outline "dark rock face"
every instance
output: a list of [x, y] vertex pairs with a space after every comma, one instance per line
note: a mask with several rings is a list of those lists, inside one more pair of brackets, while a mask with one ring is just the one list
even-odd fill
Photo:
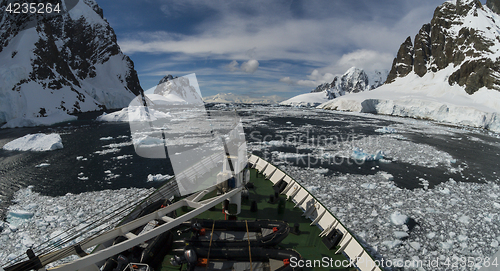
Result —
[[494, 12], [498, 14], [500, 14], [500, 0], [487, 0], [486, 5], [489, 8]]
[[412, 69], [414, 49], [411, 41], [411, 37], [408, 37], [405, 41], [400, 47], [398, 51], [397, 56], [394, 60], [391, 70], [388, 75], [387, 82], [392, 82], [397, 77], [403, 77], [410, 73]]
[[[398, 77], [404, 77], [412, 71], [421, 77], [430, 72], [437, 72], [451, 65], [454, 69], [448, 80], [449, 85], [457, 84], [464, 87], [470, 95], [483, 87], [500, 90], [498, 73], [500, 69], [500, 60], [493, 56], [492, 48], [500, 43], [499, 28], [494, 21], [491, 10], [485, 7], [477, 0], [456, 0], [456, 3], [447, 2], [436, 8], [431, 23], [423, 25], [414, 40], [414, 48], [412, 48], [410, 37], [402, 44], [394, 61], [386, 83], [392, 82]], [[500, 5], [500, 0], [488, 0], [486, 6], [497, 12]], [[487, 25], [481, 25], [469, 23], [477, 19], [482, 19], [491, 22]]]
[[158, 85], [160, 85], [169, 81], [173, 81], [171, 80], [178, 78], [177, 76], [175, 77], [173, 77], [173, 76], [169, 74], [167, 75], [159, 81]]
[[[53, 0], [45, 1], [37, 0], [30, 2], [60, 4], [61, 13], [45, 14], [12, 14], [7, 13], [4, 20], [0, 22], [0, 52], [0, 56], [4, 53], [11, 55], [12, 61], [17, 65], [22, 65], [29, 73], [27, 77], [17, 82], [11, 91], [21, 91], [25, 89], [33, 90], [33, 83], [39, 86], [39, 92], [40, 96], [55, 95], [54, 99], [72, 96], [66, 100], [61, 100], [58, 108], [47, 109], [51, 114], [61, 110], [69, 113], [73, 113], [102, 108], [116, 108], [126, 106], [126, 101], [143, 92], [133, 62], [120, 51], [114, 31], [103, 17], [103, 10], [92, 0], [62, 0]], [[31, 36], [35, 43], [18, 46], [16, 51], [10, 52], [13, 46], [8, 46], [21, 36]], [[0, 0], [0, 9], [3, 13], [9, 3], [14, 1]], [[18, 59], [19, 55], [30, 55], [31, 63], [22, 63], [22, 57]], [[0, 62], [0, 70], [10, 70], [9, 63], [4, 66]], [[0, 118], [0, 122], [19, 116], [13, 114], [9, 117]], [[21, 52], [24, 48], [28, 48], [34, 44], [33, 51]], [[31, 112], [24, 112], [24, 117], [31, 117]], [[80, 13], [71, 11], [77, 5]], [[9, 91], [0, 87], [0, 93]], [[100, 86], [101, 82], [109, 84], [104, 86]], [[64, 90], [72, 95], [63, 94]], [[7, 112], [3, 116], [10, 116]], [[72, 97], [77, 97], [75, 102]], [[22, 113], [22, 109], [16, 109]]]

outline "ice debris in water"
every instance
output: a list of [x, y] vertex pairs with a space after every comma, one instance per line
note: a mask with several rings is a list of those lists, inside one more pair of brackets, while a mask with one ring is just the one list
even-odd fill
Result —
[[[124, 206], [132, 200], [140, 200], [155, 190], [132, 188], [116, 190], [107, 190], [74, 194], [69, 193], [63, 196], [55, 197], [43, 196], [33, 191], [33, 186], [17, 191], [14, 197], [14, 203], [7, 211], [7, 223], [0, 223], [0, 243], [2, 248], [0, 252], [0, 262], [3, 264], [21, 255], [25, 257], [25, 252], [29, 247], [37, 248], [49, 244], [57, 247], [64, 237], [63, 233], [72, 234], [85, 227], [96, 218], [103, 217], [120, 206]], [[115, 218], [104, 225], [95, 229], [84, 231], [84, 234], [67, 245], [71, 245], [105, 230], [112, 228], [119, 218]], [[65, 262], [71, 259], [67, 258]]]
[[[500, 194], [500, 187], [494, 183], [476, 183], [458, 182], [451, 180], [437, 185], [431, 189], [418, 188], [411, 190], [398, 188], [387, 177], [388, 173], [380, 172], [374, 175], [342, 174], [334, 177], [315, 174], [313, 171], [285, 164], [279, 167], [300, 183], [308, 187], [315, 187], [312, 192], [343, 224], [354, 232], [365, 233], [360, 241], [379, 259], [392, 260], [400, 258], [407, 260], [417, 257], [424, 261], [430, 261], [441, 255], [445, 257], [489, 257], [495, 253], [500, 245], [500, 220], [498, 213], [500, 206], [500, 197], [492, 197], [491, 194]], [[411, 228], [409, 221], [413, 219], [419, 224]], [[480, 266], [470, 269], [456, 269], [459, 270], [478, 270]], [[364, 193], [360, 188], [373, 188]]]

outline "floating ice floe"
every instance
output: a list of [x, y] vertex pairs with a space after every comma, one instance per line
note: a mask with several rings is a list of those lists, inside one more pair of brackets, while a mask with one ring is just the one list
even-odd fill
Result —
[[361, 149], [357, 148], [355, 148], [351, 156], [353, 159], [363, 161], [377, 161], [384, 158], [384, 153], [381, 151], [380, 150], [378, 151], [374, 154], [369, 154], [365, 152]]
[[155, 175], [149, 174], [147, 178], [147, 182], [158, 182], [165, 181], [173, 177], [174, 176], [158, 174]]
[[40, 152], [45, 151], [50, 151], [63, 148], [62, 140], [59, 134], [47, 134], [39, 133], [37, 134], [29, 134], [27, 135], [9, 142], [3, 146], [3, 149], [13, 151], [36, 151]]
[[[500, 197], [492, 197], [493, 194], [500, 194], [500, 187], [494, 183], [483, 184], [458, 182], [451, 180], [437, 185], [431, 189], [423, 189], [419, 188], [411, 190], [398, 188], [380, 172], [374, 175], [345, 174], [338, 176], [322, 176], [316, 174], [312, 171], [285, 164], [279, 167], [307, 187], [319, 187], [312, 192], [343, 224], [356, 232], [365, 233], [362, 240], [378, 259], [393, 260], [399, 258], [407, 260], [417, 257], [425, 261], [429, 261], [440, 255], [444, 257], [489, 257], [495, 253], [500, 245], [500, 219], [498, 213], [500, 206]], [[363, 186], [372, 188], [367, 194], [359, 190]], [[332, 197], [328, 195], [337, 194], [340, 190], [343, 197]], [[479, 265], [473, 268], [456, 270], [477, 270], [482, 266]], [[417, 222], [414, 226], [410, 225], [412, 220]], [[439, 191], [449, 191], [444, 193]]]
[[391, 214], [390, 218], [392, 223], [395, 225], [401, 225], [405, 224], [408, 218], [409, 217], [405, 215], [400, 213], [399, 211], [395, 211], [395, 212]]
[[375, 130], [375, 132], [389, 134], [397, 133], [398, 132], [395, 128], [389, 127], [381, 127], [383, 128], [379, 128]]

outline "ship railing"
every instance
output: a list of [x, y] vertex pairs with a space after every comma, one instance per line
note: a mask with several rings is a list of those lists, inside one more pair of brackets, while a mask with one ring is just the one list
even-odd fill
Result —
[[281, 181], [285, 182], [286, 186], [281, 193], [285, 195], [295, 203], [295, 207], [300, 207], [304, 212], [304, 216], [312, 220], [311, 226], [316, 225], [322, 230], [319, 236], [322, 237], [327, 236], [332, 230], [339, 230], [343, 235], [335, 254], [342, 253], [348, 257], [351, 263], [355, 264], [358, 269], [362, 271], [382, 271], [373, 258], [354, 236], [329, 210], [298, 182], [275, 166], [258, 156], [251, 154], [248, 160], [249, 164], [273, 183], [276, 184]]

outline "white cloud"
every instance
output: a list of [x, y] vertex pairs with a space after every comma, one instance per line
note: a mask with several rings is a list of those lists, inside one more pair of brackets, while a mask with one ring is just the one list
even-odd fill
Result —
[[318, 70], [316, 69], [309, 75], [307, 75], [308, 80], [296, 80], [298, 81], [293, 80], [289, 77], [283, 77], [278, 81], [285, 83], [289, 85], [296, 85], [308, 87], [315, 88], [319, 85], [324, 83], [328, 83], [332, 82], [335, 76], [331, 73], [322, 73]]
[[234, 72], [238, 70], [239, 69], [238, 66], [238, 62], [235, 60], [233, 60], [230, 64], [226, 65], [225, 68], [226, 69], [232, 72]]
[[340, 69], [344, 71], [352, 67], [355, 67], [369, 71], [385, 69], [390, 69], [390, 67], [394, 57], [392, 54], [363, 49], [364, 50], [359, 50], [343, 55], [338, 61], [336, 66]]
[[284, 77], [282, 78], [278, 81], [283, 82], [289, 85], [294, 85], [297, 83], [294, 81], [289, 77]]
[[257, 69], [259, 67], [259, 63], [257, 60], [253, 59], [246, 62], [242, 63], [241, 68], [241, 70], [247, 73], [254, 73]]
[[224, 66], [224, 70], [225, 69], [231, 72], [241, 71], [247, 73], [253, 73], [257, 70], [259, 66], [259, 62], [256, 59], [252, 59], [242, 63], [238, 68], [239, 63], [236, 60], [232, 60], [229, 64]]
[[[366, 1], [330, 1], [312, 1], [302, 5], [298, 2], [278, 1], [229, 1], [217, 0], [211, 1], [189, 0], [181, 1], [153, 0], [151, 2], [162, 2], [161, 9], [167, 18], [184, 18], [186, 14], [195, 14], [200, 16], [200, 20], [186, 20], [185, 32], [165, 26], [165, 31], [150, 31], [146, 28], [141, 32], [130, 32], [120, 35], [119, 45], [126, 54], [143, 53], [168, 54], [168, 62], [177, 69], [194, 69], [189, 64], [209, 57], [221, 63], [230, 63], [222, 68], [232, 72], [241, 72], [237, 76], [245, 76], [244, 72], [253, 73], [258, 69], [262, 71], [253, 76], [267, 79], [286, 89], [300, 89], [300, 86], [315, 87], [319, 84], [332, 81], [335, 74], [342, 74], [348, 69], [353, 66], [367, 70], [380, 69], [389, 69], [399, 46], [408, 35], [415, 35], [422, 24], [431, 21], [433, 10], [444, 0], [422, 0], [417, 7], [412, 0], [391, 1], [387, 0], [378, 2]], [[271, 62], [276, 66], [274, 73], [267, 73]], [[220, 72], [221, 64], [213, 72]], [[249, 88], [244, 83], [241, 88]]]
[[335, 76], [331, 73], [325, 72], [327, 73], [322, 73], [318, 70], [316, 69], [309, 75], [307, 75], [308, 80], [299, 80], [295, 83], [302, 86], [310, 87], [314, 88], [321, 84], [325, 83], [329, 83], [332, 82]]

